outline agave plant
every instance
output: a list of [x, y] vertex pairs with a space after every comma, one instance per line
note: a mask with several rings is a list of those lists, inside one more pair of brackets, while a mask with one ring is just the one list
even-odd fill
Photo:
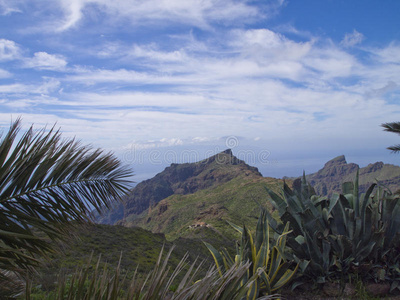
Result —
[[376, 281], [385, 281], [391, 283], [391, 290], [397, 289], [400, 290], [400, 194], [394, 194], [387, 188], [380, 184], [379, 183], [377, 192], [371, 202], [371, 204], [374, 208], [374, 216], [372, 225], [378, 228], [382, 228], [382, 240], [375, 247], [371, 257], [370, 258], [372, 265], [369, 275]]
[[365, 262], [382, 243], [384, 239], [384, 228], [381, 222], [378, 224], [378, 210], [373, 205], [371, 196], [376, 184], [372, 184], [364, 195], [359, 195], [359, 185], [358, 181], [359, 175], [357, 170], [356, 178], [354, 183], [350, 182], [344, 183], [342, 189], [342, 194], [333, 196], [331, 200], [332, 210], [332, 217], [330, 220], [330, 238], [332, 242], [332, 246], [337, 259], [336, 265], [339, 272], [345, 273], [349, 272], [351, 267], [356, 267]]
[[301, 271], [310, 279], [318, 283], [324, 283], [327, 278], [331, 276], [332, 266], [336, 263], [331, 250], [331, 244], [328, 239], [329, 231], [329, 223], [332, 208], [329, 201], [326, 197], [317, 197], [313, 188], [307, 182], [304, 173], [301, 182], [297, 189], [291, 190], [285, 181], [283, 188], [283, 196], [278, 195], [271, 190], [267, 189], [271, 199], [271, 202], [278, 212], [280, 217], [281, 222], [274, 220], [269, 214], [268, 216], [271, 226], [277, 233], [281, 234], [285, 232], [285, 228], [283, 224], [290, 222], [291, 233], [287, 236], [287, 244], [293, 255], [293, 259], [297, 260], [301, 259], [308, 263], [301, 264]]
[[239, 283], [243, 286], [251, 286], [246, 296], [247, 299], [255, 299], [261, 294], [271, 295], [272, 293], [276, 292], [288, 283], [294, 276], [299, 266], [298, 264], [291, 270], [291, 262], [287, 261], [284, 256], [286, 244], [286, 237], [290, 232], [287, 224], [282, 234], [276, 240], [275, 244], [270, 244], [269, 229], [266, 210], [262, 209], [257, 225], [254, 238], [249, 229], [245, 225], [243, 228], [233, 224], [231, 224], [237, 231], [241, 233], [241, 240], [239, 244], [235, 258], [231, 257], [226, 249], [222, 249], [220, 253], [212, 245], [205, 243], [213, 257], [221, 276], [237, 262], [251, 262], [251, 266], [243, 277]]
[[287, 236], [287, 245], [291, 249], [294, 258], [300, 258], [310, 261], [308, 266], [304, 273], [310, 279], [318, 283], [339, 279], [344, 282], [351, 273], [359, 273], [358, 276], [364, 277], [375, 269], [375, 278], [384, 278], [386, 270], [388, 275], [400, 278], [400, 273], [385, 262], [394, 261], [400, 257], [396, 243], [400, 235], [400, 200], [398, 195], [393, 195], [379, 190], [373, 195], [376, 184], [372, 184], [364, 195], [359, 195], [358, 171], [354, 182], [345, 182], [342, 187], [342, 194], [335, 194], [329, 199], [325, 197], [317, 197], [307, 183], [304, 173], [300, 187], [292, 191], [285, 183], [282, 197], [269, 190], [273, 205], [278, 211], [282, 223], [269, 216], [271, 227], [279, 233], [284, 231], [282, 222], [289, 222], [293, 231]]
[[127, 192], [132, 174], [131, 170], [123, 166], [119, 160], [110, 153], [106, 154], [99, 149], [93, 150], [87, 146], [82, 146], [75, 140], [62, 140], [59, 131], [43, 129], [35, 132], [32, 127], [19, 138], [21, 122], [19, 118], [11, 126], [8, 132], [0, 139], [0, 276], [4, 281], [8, 278], [3, 271], [11, 271], [23, 276], [34, 269], [39, 263], [39, 258], [46, 255], [52, 248], [50, 241], [62, 238], [68, 233], [68, 226], [74, 223], [80, 223], [90, 220], [89, 212], [96, 208], [99, 212], [102, 206], [107, 206]]

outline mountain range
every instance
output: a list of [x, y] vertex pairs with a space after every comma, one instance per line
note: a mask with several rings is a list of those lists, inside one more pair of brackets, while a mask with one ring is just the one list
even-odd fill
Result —
[[[125, 197], [122, 204], [118, 204], [109, 212], [98, 218], [98, 223], [116, 224], [128, 227], [141, 227], [156, 233], [163, 233], [168, 240], [173, 240], [180, 237], [206, 240], [218, 244], [232, 243], [235, 239], [235, 232], [226, 221], [230, 221], [239, 225], [245, 224], [254, 227], [259, 213], [260, 205], [272, 210], [265, 188], [269, 188], [280, 194], [284, 180], [291, 185], [300, 179], [290, 178], [280, 179], [265, 177], [254, 167], [248, 165], [243, 161], [235, 157], [230, 149], [203, 160], [195, 163], [173, 164], [152, 178], [141, 182]], [[348, 181], [353, 181], [359, 168], [360, 193], [365, 191], [369, 185], [377, 180], [393, 191], [397, 191], [400, 187], [400, 167], [379, 162], [361, 168], [356, 164], [347, 162], [343, 155], [329, 161], [317, 172], [306, 176], [308, 181], [315, 189], [317, 194], [328, 196], [335, 192], [340, 192], [342, 183]]]
[[354, 181], [356, 177], [357, 170], [359, 170], [359, 189], [360, 193], [364, 193], [372, 183], [378, 182], [388, 188], [393, 192], [396, 192], [400, 187], [400, 167], [393, 165], [380, 162], [373, 163], [361, 168], [356, 163], [347, 163], [345, 156], [341, 155], [327, 162], [322, 169], [315, 173], [306, 176], [307, 180], [314, 188], [318, 195], [330, 196], [335, 192], [341, 192], [341, 186], [343, 182]]

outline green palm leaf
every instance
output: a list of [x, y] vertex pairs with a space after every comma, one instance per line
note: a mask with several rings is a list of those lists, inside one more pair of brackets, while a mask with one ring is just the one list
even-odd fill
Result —
[[104, 153], [100, 149], [94, 150], [87, 146], [83, 146], [73, 139], [65, 140], [61, 138], [61, 134], [53, 128], [47, 132], [43, 129], [35, 132], [32, 127], [18, 139], [20, 128], [20, 118], [11, 125], [8, 132], [0, 139], [0, 269], [25, 274], [26, 270], [31, 271], [38, 263], [37, 257], [43, 255], [52, 250], [48, 239], [61, 239], [68, 231], [68, 225], [79, 223], [90, 220], [90, 212], [94, 209], [100, 212], [102, 207], [108, 207], [114, 201], [126, 193], [131, 182], [128, 178], [133, 175], [131, 170], [123, 166], [119, 160], [111, 153]]

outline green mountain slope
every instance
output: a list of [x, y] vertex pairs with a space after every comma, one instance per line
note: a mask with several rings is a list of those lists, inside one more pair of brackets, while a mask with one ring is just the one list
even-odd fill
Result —
[[244, 173], [248, 174], [252, 173], [261, 176], [256, 168], [248, 166], [245, 162], [240, 160], [233, 156], [232, 151], [229, 149], [225, 151], [201, 161], [195, 163], [173, 164], [152, 178], [139, 183], [124, 200], [124, 209], [125, 217], [133, 214], [137, 215], [155, 205], [162, 200], [172, 195], [183, 195], [196, 193], [198, 191], [222, 184]]
[[92, 265], [96, 263], [101, 254], [101, 266], [107, 263], [111, 269], [115, 269], [121, 256], [121, 270], [132, 275], [138, 267], [139, 274], [146, 276], [153, 267], [164, 244], [165, 253], [175, 244], [176, 246], [170, 259], [170, 263], [171, 267], [175, 267], [185, 254], [189, 252], [189, 262], [193, 262], [197, 257], [200, 261], [205, 260], [210, 262], [205, 264], [205, 269], [212, 263], [212, 259], [207, 249], [202, 242], [194, 240], [180, 238], [173, 243], [166, 240], [163, 234], [154, 234], [142, 228], [128, 228], [121, 226], [101, 225], [97, 224], [78, 228], [75, 232], [71, 232], [71, 237], [67, 241], [58, 244], [58, 250], [51, 256], [49, 260], [45, 260], [43, 266], [34, 278], [34, 283], [41, 283], [41, 288], [39, 289], [48, 291], [53, 289], [56, 283], [56, 279], [60, 272], [64, 274], [71, 274], [79, 267], [85, 266], [88, 262], [91, 255], [93, 253]]
[[256, 173], [242, 173], [227, 182], [205, 189], [200, 190], [192, 194], [180, 195], [172, 195], [164, 199], [157, 204], [141, 214], [140, 216], [134, 216], [131, 220], [128, 216], [123, 225], [130, 226], [139, 226], [154, 232], [164, 233], [169, 241], [180, 237], [204, 239], [216, 243], [223, 240], [232, 242], [236, 236], [232, 228], [228, 225], [227, 220], [239, 225], [245, 224], [251, 227], [255, 226], [259, 214], [260, 206], [268, 207], [268, 197], [264, 188], [267, 187], [279, 192], [283, 184], [282, 180], [270, 178], [265, 178]]
[[255, 225], [259, 213], [260, 205], [267, 207], [268, 199], [265, 186], [279, 192], [283, 184], [283, 180], [263, 177], [257, 168], [248, 165], [243, 161], [235, 157], [230, 149], [229, 149], [196, 163], [173, 164], [154, 177], [139, 183], [125, 199], [123, 205], [117, 206], [100, 219], [104, 221], [130, 227], [138, 226], [156, 233], [163, 233], [169, 241], [180, 237], [200, 239], [217, 245], [233, 245], [234, 241], [237, 236], [227, 221], [241, 225], [245, 224], [251, 226]]

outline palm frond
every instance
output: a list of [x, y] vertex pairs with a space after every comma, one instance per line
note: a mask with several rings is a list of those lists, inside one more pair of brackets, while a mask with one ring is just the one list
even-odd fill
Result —
[[391, 152], [396, 153], [400, 152], [400, 144], [397, 145], [388, 147], [387, 148], [387, 149], [393, 151]]
[[[400, 122], [392, 122], [388, 123], [384, 123], [380, 125], [384, 128], [384, 132], [385, 131], [396, 133], [400, 135]], [[387, 149], [392, 151], [392, 153], [396, 153], [400, 152], [400, 143], [399, 145], [395, 145], [393, 146], [387, 147]]]
[[400, 122], [391, 122], [387, 123], [384, 123], [380, 125], [384, 128], [384, 131], [393, 132], [399, 134], [400, 134]]
[[28, 270], [32, 271], [34, 266], [38, 263], [36, 256], [45, 254], [52, 249], [47, 239], [60, 239], [69, 229], [65, 226], [73, 221], [80, 223], [90, 220], [89, 212], [95, 209], [100, 212], [103, 206], [107, 207], [126, 193], [131, 182], [129, 178], [133, 175], [131, 170], [126, 167], [111, 153], [105, 153], [99, 149], [95, 150], [88, 146], [82, 146], [79, 142], [72, 139], [67, 140], [61, 139], [61, 133], [52, 128], [47, 133], [45, 129], [34, 132], [33, 126], [17, 140], [20, 129], [21, 122], [19, 118], [11, 126], [8, 132], [0, 141], [0, 270], [7, 270], [16, 272], [21, 274]]

